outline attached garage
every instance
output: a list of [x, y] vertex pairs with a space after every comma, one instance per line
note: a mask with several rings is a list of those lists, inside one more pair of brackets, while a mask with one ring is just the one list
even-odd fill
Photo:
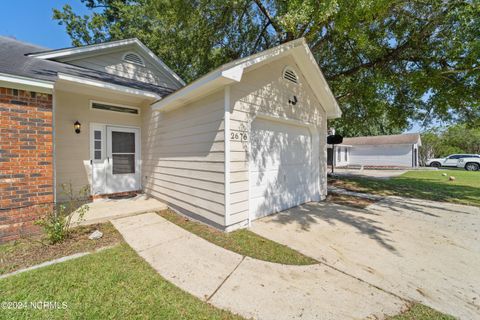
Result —
[[317, 177], [311, 175], [313, 164], [316, 159], [312, 159], [313, 153], [312, 137], [308, 127], [266, 119], [257, 118], [252, 122], [251, 133], [251, 154], [249, 167], [250, 197], [250, 207], [252, 218], [254, 219], [290, 208], [309, 201], [315, 198], [315, 182]]
[[304, 39], [299, 39], [254, 55], [226, 64], [152, 105], [152, 110], [145, 118], [144, 132], [148, 133], [143, 144], [144, 160], [144, 192], [164, 201], [175, 210], [226, 231], [249, 226], [252, 220], [308, 202], [323, 200], [326, 195], [326, 148], [327, 120], [339, 117], [341, 112], [321, 72]]

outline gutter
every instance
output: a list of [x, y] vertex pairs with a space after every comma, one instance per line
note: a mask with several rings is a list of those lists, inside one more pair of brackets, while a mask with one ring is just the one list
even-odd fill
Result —
[[140, 96], [151, 99], [157, 100], [162, 98], [158, 94], [148, 91], [133, 88], [121, 85], [118, 85], [96, 80], [70, 75], [62, 73], [58, 73], [58, 81], [55, 83], [64, 82], [70, 82], [89, 87], [95, 87], [101, 89], [119, 92], [125, 94], [135, 96]]
[[30, 78], [16, 75], [0, 73], [0, 86], [12, 87], [12, 88], [21, 90], [32, 91], [43, 93], [52, 94], [54, 86], [54, 82], [49, 81]]

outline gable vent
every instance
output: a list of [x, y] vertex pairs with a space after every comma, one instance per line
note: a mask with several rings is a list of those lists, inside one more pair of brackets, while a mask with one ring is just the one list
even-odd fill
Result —
[[298, 77], [296, 73], [290, 68], [288, 67], [284, 69], [283, 76], [284, 79], [293, 83], [298, 84]]
[[123, 58], [124, 61], [130, 62], [138, 65], [145, 66], [145, 64], [143, 60], [138, 54], [134, 53], [126, 53]]

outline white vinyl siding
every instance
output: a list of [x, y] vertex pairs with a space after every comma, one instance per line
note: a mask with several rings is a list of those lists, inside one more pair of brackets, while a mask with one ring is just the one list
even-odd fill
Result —
[[[284, 57], [255, 70], [250, 71], [243, 75], [241, 82], [231, 86], [231, 100], [230, 129], [232, 133], [248, 133], [248, 141], [232, 141], [230, 155], [230, 166], [231, 172], [230, 183], [230, 208], [229, 225], [232, 229], [246, 224], [249, 217], [249, 158], [248, 158], [251, 122], [259, 113], [279, 118], [293, 120], [299, 123], [311, 123], [321, 138], [311, 142], [314, 146], [314, 162], [311, 169], [312, 175], [319, 175], [319, 197], [326, 195], [326, 117], [325, 112], [313, 94], [311, 88], [298, 70], [297, 71], [299, 85], [283, 79], [283, 71], [287, 65], [296, 68], [295, 60], [291, 57]], [[297, 105], [292, 105], [287, 102], [295, 94], [298, 100]]]
[[224, 95], [221, 91], [176, 110], [163, 113], [159, 112], [145, 111], [142, 137], [143, 141], [143, 184], [145, 193], [164, 201], [175, 209], [201, 220], [214, 223], [218, 226], [224, 226], [224, 125], [223, 121]]
[[391, 144], [389, 145], [355, 145], [351, 148], [350, 159], [349, 163], [352, 165], [379, 166], [395, 166], [412, 167], [412, 145], [402, 144]]
[[[142, 107], [132, 101], [126, 101], [117, 95], [112, 94], [94, 95], [81, 94], [70, 92], [56, 90], [54, 95], [55, 103], [55, 146], [57, 199], [62, 200], [66, 197], [62, 193], [62, 184], [72, 184], [75, 190], [92, 183], [92, 168], [90, 164], [91, 156], [91, 136], [92, 132], [90, 127], [91, 123], [98, 123], [122, 126], [126, 126], [141, 127], [141, 116], [133, 116], [129, 114], [114, 112], [107, 112], [90, 108], [90, 100], [99, 100], [116, 104], [127, 104], [136, 107]], [[73, 125], [75, 121], [81, 122], [81, 131], [79, 135], [75, 133]]]
[[[165, 86], [173, 88], [179, 88], [181, 85], [170, 75], [168, 71], [152, 63], [150, 59], [138, 52], [127, 49], [122, 49], [122, 50], [74, 59], [66, 61], [67, 63], [112, 74], [123, 77], [153, 84], [161, 86]], [[133, 52], [141, 57], [145, 63], [145, 66], [143, 66], [126, 61], [123, 58], [126, 53], [131, 53]]]

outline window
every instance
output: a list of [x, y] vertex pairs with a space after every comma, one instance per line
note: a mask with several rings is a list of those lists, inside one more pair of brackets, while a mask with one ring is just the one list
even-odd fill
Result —
[[348, 150], [345, 146], [344, 150], [345, 154], [344, 155], [344, 159], [346, 163], [348, 160]]
[[123, 56], [123, 60], [128, 62], [142, 66], [145, 66], [144, 60], [137, 54], [132, 52], [128, 52]]
[[298, 77], [296, 73], [292, 68], [288, 67], [286, 67], [283, 72], [283, 78], [286, 80], [295, 84], [298, 84]]
[[337, 161], [340, 162], [341, 162], [341, 148], [338, 148], [337, 151]]
[[112, 174], [126, 174], [135, 173], [135, 134], [131, 132], [124, 132], [112, 131]]
[[98, 130], [94, 130], [94, 160], [100, 160], [103, 158], [102, 153], [102, 131]]
[[115, 105], [114, 105], [98, 102], [91, 101], [91, 108], [94, 109], [106, 111], [118, 112], [136, 115], [138, 115], [140, 111], [138, 108]]

